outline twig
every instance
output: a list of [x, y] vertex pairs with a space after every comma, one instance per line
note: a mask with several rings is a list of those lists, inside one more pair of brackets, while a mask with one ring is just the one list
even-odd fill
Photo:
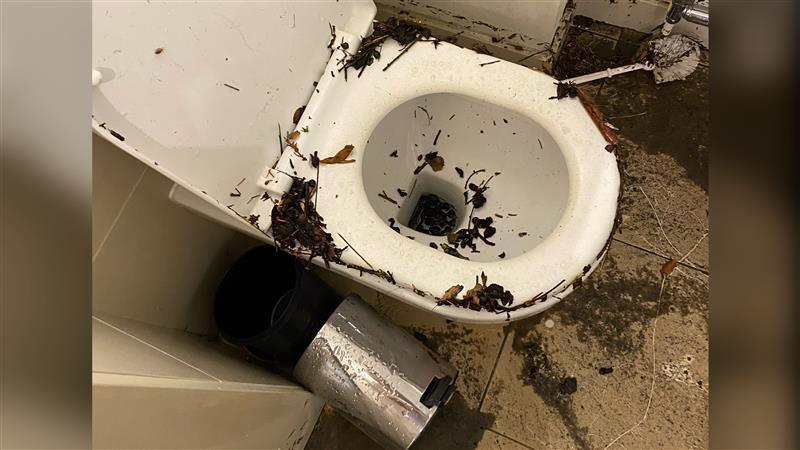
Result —
[[397, 201], [396, 201], [388, 196], [385, 192], [386, 191], [382, 191], [382, 192], [378, 194], [379, 197], [394, 204], [399, 206]]
[[347, 246], [355, 252], [371, 269], [375, 270], [373, 266], [352, 246], [340, 233], [337, 233], [340, 238], [347, 244]]
[[699, 245], [708, 235], [710, 233], [706, 232], [698, 239], [698, 240], [690, 250], [678, 261], [679, 263], [685, 261], [683, 260], [687, 260], [688, 257]]
[[646, 115], [647, 113], [647, 111], [645, 111], [640, 113], [627, 115], [618, 116], [610, 117], [606, 118], [609, 120], [624, 118], [638, 117], [639, 116]]
[[544, 49], [533, 53], [517, 61], [517, 63], [520, 63], [532, 57], [542, 53], [550, 50], [550, 49], [549, 45], [548, 47]]
[[[638, 245], [615, 237], [613, 240], [632, 247], [646, 252], [655, 256], [661, 257], [666, 260], [672, 259], [671, 257], [651, 249], [646, 248]], [[706, 275], [710, 275], [708, 271], [702, 268], [686, 263], [682, 261], [678, 261], [678, 264], [690, 269], [698, 271]]]
[[414, 40], [409, 44], [402, 49], [399, 54], [382, 69], [382, 71], [384, 71], [388, 70], [390, 66], [394, 64], [397, 60], [411, 48], [418, 40]]
[[609, 448], [620, 439], [634, 430], [646, 421], [652, 402], [656, 378], [656, 354], [655, 345], [657, 326], [659, 315], [661, 301], [663, 294], [664, 288], [668, 275], [663, 275], [656, 308], [656, 313], [653, 324], [652, 343], [652, 378], [646, 407], [642, 418], [637, 423], [614, 439], [605, 446], [604, 450]]
[[667, 235], [665, 231], [661, 220], [655, 207], [649, 197], [641, 187], [637, 187], [640, 191], [645, 197], [650, 206], [653, 211], [658, 224], [661, 231], [666, 240], [669, 244], [676, 252], [677, 254], [681, 253], [679, 249], [674, 245]]

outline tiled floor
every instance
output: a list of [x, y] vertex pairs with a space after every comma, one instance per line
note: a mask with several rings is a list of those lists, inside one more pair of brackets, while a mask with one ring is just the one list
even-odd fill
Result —
[[[457, 393], [414, 447], [419, 449], [504, 448], [703, 448], [708, 446], [708, 254], [707, 219], [708, 67], [703, 64], [689, 79], [656, 86], [648, 72], [633, 73], [587, 85], [609, 121], [620, 128], [625, 185], [621, 208], [623, 223], [601, 268], [565, 301], [539, 316], [502, 326], [483, 326], [452, 323], [420, 311], [330, 273], [321, 274], [341, 292], [357, 292], [385, 316], [409, 330], [461, 371]], [[644, 35], [577, 18], [555, 71], [558, 76], [576, 75], [627, 61]], [[309, 443], [307, 449], [362, 449], [378, 447], [334, 412], [325, 410]], [[665, 280], [660, 273], [665, 256], [684, 260]], [[578, 387], [572, 392], [571, 377]]]

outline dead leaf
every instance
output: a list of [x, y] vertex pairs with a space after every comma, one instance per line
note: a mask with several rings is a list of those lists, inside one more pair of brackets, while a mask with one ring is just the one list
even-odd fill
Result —
[[347, 159], [350, 154], [354, 148], [354, 146], [349, 144], [346, 145], [332, 157], [325, 158], [319, 161], [323, 164], [338, 164], [351, 163], [356, 161], [352, 159]]
[[299, 138], [300, 134], [300, 132], [299, 130], [295, 130], [294, 132], [288, 133], [286, 138], [287, 142], [291, 142], [295, 141]]
[[480, 303], [480, 293], [483, 292], [484, 287], [485, 286], [477, 282], [476, 285], [465, 293], [463, 298], [470, 301], [472, 303], [479, 305]]
[[674, 259], [670, 259], [663, 264], [660, 271], [663, 276], [667, 276], [671, 274], [677, 265], [678, 261]]
[[463, 286], [461, 285], [454, 285], [445, 291], [444, 295], [442, 296], [442, 300], [446, 300], [448, 301], [453, 299], [463, 290]]
[[444, 160], [441, 156], [437, 156], [433, 158], [428, 162], [428, 163], [432, 169], [436, 172], [440, 171], [443, 169], [444, 165]]
[[[438, 155], [438, 151], [432, 151], [425, 155], [425, 163], [431, 166], [432, 169], [436, 172], [441, 171], [444, 166], [444, 158]], [[424, 168], [424, 164], [420, 167]]]
[[286, 145], [293, 149], [294, 153], [300, 158], [305, 161], [307, 159], [300, 151], [299, 147], [295, 141], [299, 138], [300, 134], [300, 130], [296, 130], [292, 132], [287, 134], [285, 139]]
[[306, 107], [307, 106], [303, 105], [296, 110], [293, 115], [293, 122], [294, 124], [298, 124]]

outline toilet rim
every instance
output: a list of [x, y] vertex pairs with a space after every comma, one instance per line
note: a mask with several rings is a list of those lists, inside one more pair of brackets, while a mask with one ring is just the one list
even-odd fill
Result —
[[[619, 176], [615, 155], [605, 150], [607, 144], [578, 99], [549, 100], [555, 92], [554, 78], [505, 61], [479, 66], [498, 59], [445, 43], [436, 48], [431, 45], [416, 45], [385, 72], [380, 61], [367, 69], [359, 79], [352, 74], [346, 83], [339, 72], [329, 77], [327, 71], [336, 69], [333, 58], [320, 83], [323, 94], [310, 102], [298, 129], [310, 124], [312, 132], [303, 134], [298, 142], [301, 148], [325, 148], [325, 156], [347, 144], [355, 145], [354, 164], [322, 167], [319, 197], [319, 210], [333, 236], [340, 232], [353, 247], [376, 267], [390, 271], [397, 280], [438, 297], [453, 284], [463, 284], [469, 290], [476, 276], [485, 271], [490, 283], [497, 282], [513, 292], [516, 305], [545, 291], [552, 290], [548, 298], [569, 288], [574, 276], [581, 277], [596, 264], [604, 250], [613, 226], [619, 189]], [[362, 182], [363, 152], [371, 135], [384, 117], [396, 107], [414, 98], [437, 93], [459, 94], [513, 111], [540, 124], [557, 144], [567, 166], [570, 192], [564, 212], [554, 231], [534, 248], [517, 257], [491, 262], [464, 261], [405, 238], [391, 230], [372, 208]], [[442, 314], [472, 321], [486, 321], [477, 317], [495, 313], [448, 306], [437, 308], [439, 314], [446, 307], [456, 314]], [[423, 267], [440, 267], [444, 265], [453, 273], [452, 280], [441, 282], [426, 278]], [[402, 299], [419, 307], [431, 307], [432, 300], [413, 294]], [[383, 61], [391, 60], [400, 46], [389, 40], [383, 47]], [[282, 156], [279, 166], [294, 156], [289, 151]], [[361, 258], [350, 254], [352, 262], [361, 263]], [[299, 175], [313, 178], [313, 173], [301, 171]], [[382, 243], [380, 249], [370, 244]]]

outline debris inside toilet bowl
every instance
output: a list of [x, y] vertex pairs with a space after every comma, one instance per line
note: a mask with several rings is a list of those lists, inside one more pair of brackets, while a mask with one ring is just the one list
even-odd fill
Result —
[[477, 247], [476, 238], [490, 246], [495, 246], [496, 244], [488, 240], [492, 236], [496, 233], [496, 229], [492, 225], [493, 218], [489, 217], [481, 219], [477, 217], [471, 217], [468, 227], [457, 231], [448, 235], [447, 238], [449, 243], [459, 248], [465, 248], [469, 247], [473, 253], [479, 253]]
[[[418, 175], [426, 166], [430, 166], [433, 171], [437, 172], [441, 171], [444, 167], [445, 162], [443, 157], [439, 156], [437, 151], [432, 151], [424, 155], [424, 160], [421, 165], [417, 167], [414, 171], [414, 175]], [[420, 158], [418, 156], [418, 161]]]
[[388, 220], [389, 226], [391, 229], [398, 233], [399, 233], [402, 231], [398, 228], [400, 227], [395, 226], [395, 222], [396, 222], [394, 218], [389, 218]]
[[428, 193], [420, 196], [408, 222], [409, 227], [419, 232], [435, 236], [443, 236], [453, 231], [456, 227], [457, 213], [454, 206], [435, 194]]
[[382, 192], [378, 194], [379, 197], [399, 207], [399, 203], [395, 200], [388, 196], [388, 194], [384, 191], [380, 191]]
[[[487, 200], [484, 194], [489, 188], [488, 184], [494, 177], [500, 173], [498, 172], [483, 181], [478, 185], [469, 182], [473, 176], [480, 173], [485, 172], [485, 168], [484, 169], [476, 170], [469, 176], [465, 182], [465, 189], [464, 193], [465, 205], [471, 204], [475, 208], [480, 208], [484, 206]], [[470, 197], [470, 190], [472, 193], [472, 197]]]
[[470, 259], [466, 257], [460, 253], [459, 253], [457, 249], [452, 247], [447, 244], [442, 243], [440, 246], [443, 252], [451, 256], [453, 256], [457, 258], [465, 260], [469, 260]]

